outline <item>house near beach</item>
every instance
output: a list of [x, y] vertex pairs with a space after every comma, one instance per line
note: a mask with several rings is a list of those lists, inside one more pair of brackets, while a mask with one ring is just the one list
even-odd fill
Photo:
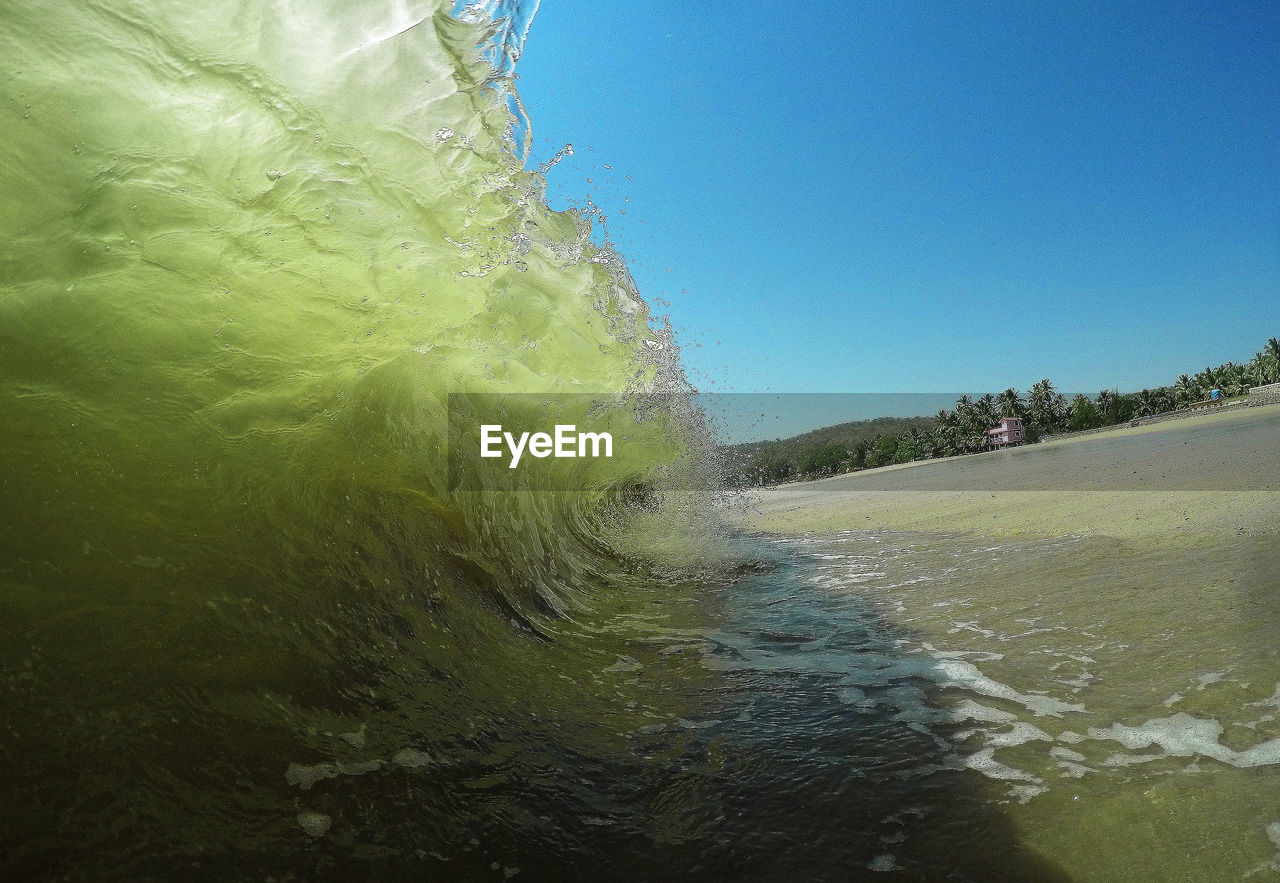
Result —
[[987, 444], [989, 448], [994, 449], [1022, 443], [1026, 437], [1022, 419], [1017, 417], [1006, 417], [1001, 419], [996, 427], [987, 430]]

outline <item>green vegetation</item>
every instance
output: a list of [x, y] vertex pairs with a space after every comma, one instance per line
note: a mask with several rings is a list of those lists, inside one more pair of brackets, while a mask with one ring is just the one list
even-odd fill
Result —
[[815, 430], [786, 439], [745, 443], [727, 447], [724, 452], [725, 469], [731, 484], [768, 484], [804, 478], [814, 478], [883, 465], [914, 459], [919, 452], [929, 450], [934, 419], [927, 417], [883, 417], [871, 420], [851, 422]]
[[1272, 337], [1247, 364], [1229, 362], [1193, 375], [1182, 374], [1173, 384], [1126, 394], [1104, 389], [1093, 398], [1079, 393], [1068, 400], [1047, 378], [1035, 383], [1025, 398], [1014, 388], [973, 398], [962, 394], [953, 410], [940, 410], [935, 417], [885, 418], [847, 423], [808, 432], [788, 439], [737, 444], [724, 449], [724, 470], [730, 486], [748, 486], [817, 478], [920, 459], [973, 453], [987, 449], [987, 432], [1002, 417], [1022, 418], [1029, 443], [1049, 434], [1098, 428], [1180, 409], [1208, 398], [1211, 390], [1220, 389], [1224, 397], [1244, 395], [1251, 386], [1280, 382], [1280, 339]]

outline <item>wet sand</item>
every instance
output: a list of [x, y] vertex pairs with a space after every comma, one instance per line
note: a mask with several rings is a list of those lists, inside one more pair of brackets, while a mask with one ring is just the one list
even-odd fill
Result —
[[750, 529], [782, 534], [827, 533], [851, 529], [965, 532], [994, 537], [1088, 535], [1141, 539], [1252, 536], [1275, 533], [1280, 519], [1280, 406], [1264, 406], [1197, 416], [1184, 420], [1065, 439], [1003, 451], [902, 465], [750, 492], [738, 521]]

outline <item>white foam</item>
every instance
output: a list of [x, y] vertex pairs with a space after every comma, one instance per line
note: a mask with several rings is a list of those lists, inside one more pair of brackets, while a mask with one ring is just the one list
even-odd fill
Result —
[[1053, 741], [1052, 737], [1036, 727], [1026, 722], [1017, 721], [1007, 732], [989, 734], [987, 738], [987, 745], [992, 748], [1012, 747], [1034, 741]]
[[1036, 796], [1048, 790], [1040, 778], [995, 760], [994, 752], [998, 746], [993, 745], [984, 748], [964, 758], [959, 758], [954, 755], [945, 759], [943, 764], [953, 768], [957, 761], [961, 767], [971, 769], [989, 778], [1010, 783], [1008, 793], [1023, 805]]
[[994, 747], [986, 747], [966, 757], [957, 757], [960, 766], [974, 770], [990, 778], [1006, 781], [1040, 782], [1036, 777], [1026, 772], [1009, 766], [994, 759]]
[[[1061, 717], [1064, 713], [1085, 711], [1084, 705], [1067, 703], [1039, 693], [1024, 694], [1007, 685], [987, 677], [972, 663], [957, 659], [917, 656], [897, 657], [865, 652], [854, 657], [857, 667], [851, 670], [847, 661], [834, 655], [812, 654], [804, 659], [806, 671], [827, 671], [844, 675], [846, 680], [845, 688], [852, 687], [861, 691], [869, 687], [907, 686], [895, 683], [917, 677], [939, 687], [963, 689], [980, 695], [1018, 703], [1038, 716]], [[722, 643], [736, 651], [735, 658], [717, 654], [704, 657], [700, 662], [704, 667], [717, 670], [791, 671], [798, 663], [785, 654], [772, 654], [726, 640]], [[913, 709], [923, 706], [924, 695], [911, 686], [909, 706]], [[842, 695], [856, 705], [863, 699], [853, 692]], [[906, 692], [893, 695], [890, 699], [908, 699]]]
[[866, 708], [874, 707], [877, 703], [873, 700], [868, 698], [864, 691], [856, 687], [849, 686], [839, 689], [836, 693], [838, 699], [843, 703], [859, 707]]
[[1017, 720], [1016, 716], [1009, 712], [980, 704], [969, 699], [964, 699], [950, 710], [952, 717], [957, 720], [970, 720], [988, 723], [1007, 723]]
[[1077, 778], [1082, 778], [1087, 772], [1093, 772], [1092, 768], [1075, 762], [1062, 760], [1056, 765], [1063, 769], [1062, 777]]
[[1223, 727], [1217, 719], [1199, 719], [1182, 711], [1165, 718], [1154, 719], [1135, 727], [1116, 723], [1106, 730], [1090, 729], [1089, 734], [1093, 739], [1117, 741], [1132, 751], [1153, 746], [1163, 749], [1165, 755], [1114, 756], [1115, 765], [1143, 762], [1167, 756], [1184, 757], [1201, 755], [1238, 768], [1254, 767], [1280, 763], [1280, 737], [1260, 743], [1244, 751], [1236, 751], [1220, 743]]
[[1011, 795], [1018, 799], [1019, 804], [1025, 804], [1038, 795], [1046, 792], [1048, 788], [1042, 785], [1019, 785], [1010, 787], [1009, 791]]
[[1061, 679], [1058, 682], [1076, 689], [1077, 691], [1086, 687], [1093, 681], [1098, 679], [1096, 676], [1089, 672], [1085, 671], [1080, 674], [1077, 678], [1071, 680]]
[[892, 854], [886, 853], [876, 856], [865, 866], [870, 870], [874, 872], [891, 872], [902, 868], [896, 863], [895, 858]]
[[1117, 753], [1111, 755], [1102, 761], [1101, 765], [1110, 768], [1117, 768], [1159, 760], [1169, 756], [1158, 754], [1132, 755]]
[[976, 633], [984, 637], [989, 638], [996, 637], [997, 632], [979, 627], [976, 621], [963, 622], [957, 621], [953, 621], [952, 626], [948, 631], [949, 634], [955, 634], [962, 630]]
[[286, 771], [286, 780], [290, 785], [294, 785], [306, 791], [319, 781], [344, 775], [351, 776], [361, 775], [379, 769], [384, 765], [381, 759], [351, 763], [338, 762], [332, 763], [323, 763], [312, 766], [308, 766], [290, 763]]
[[411, 747], [407, 747], [396, 753], [392, 758], [392, 762], [402, 767], [409, 768], [423, 768], [433, 763], [433, 759], [427, 753]]
[[1066, 712], [1084, 712], [1084, 705], [1066, 703], [1048, 696], [1021, 693], [1009, 686], [986, 677], [972, 664], [957, 660], [937, 660], [937, 683], [944, 687], [960, 687], [993, 698], [1005, 699], [1022, 705], [1038, 716], [1060, 717]]
[[1202, 691], [1208, 686], [1222, 681], [1225, 676], [1225, 672], [1220, 671], [1216, 672], [1210, 672], [1197, 677], [1198, 684], [1197, 689]]
[[339, 773], [337, 764], [325, 763], [312, 766], [307, 766], [290, 763], [286, 771], [286, 780], [289, 784], [297, 786], [306, 791], [317, 782], [325, 779], [338, 777]]
[[330, 816], [314, 812], [302, 812], [297, 815], [297, 822], [309, 836], [318, 837], [322, 836], [331, 828], [332, 820]]

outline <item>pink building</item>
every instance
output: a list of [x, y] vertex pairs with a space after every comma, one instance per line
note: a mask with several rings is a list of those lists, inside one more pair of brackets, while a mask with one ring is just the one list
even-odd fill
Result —
[[990, 448], [998, 448], [1010, 445], [1019, 444], [1024, 441], [1025, 432], [1021, 418], [1011, 417], [1000, 418], [998, 426], [987, 431], [987, 443]]

